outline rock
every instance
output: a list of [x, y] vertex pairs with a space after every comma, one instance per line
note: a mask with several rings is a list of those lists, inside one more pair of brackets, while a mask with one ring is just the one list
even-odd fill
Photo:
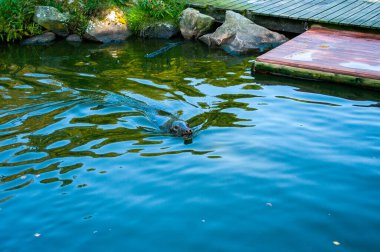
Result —
[[33, 20], [38, 24], [50, 31], [52, 31], [56, 34], [64, 37], [68, 35], [69, 33], [67, 22], [68, 22], [69, 16], [58, 11], [56, 8], [48, 6], [36, 6], [35, 8], [35, 12]]
[[170, 22], [158, 22], [156, 23], [150, 24], [144, 27], [140, 33], [141, 38], [142, 37], [149, 38], [153, 38], [168, 39], [176, 35], [179, 31], [177, 25], [174, 24]]
[[46, 32], [46, 33], [36, 36], [26, 39], [20, 43], [23, 45], [39, 45], [48, 44], [55, 40], [56, 38], [56, 37], [55, 33], [51, 32]]
[[199, 11], [192, 8], [187, 8], [182, 12], [179, 25], [182, 36], [186, 39], [198, 38], [199, 37], [203, 35], [212, 28], [213, 25], [215, 20], [213, 17], [200, 13]]
[[82, 42], [82, 40], [80, 36], [76, 34], [73, 34], [69, 35], [66, 39], [66, 41], [71, 42], [78, 43]]
[[124, 14], [120, 9], [116, 8], [112, 8], [104, 11], [102, 17], [98, 18], [94, 18], [90, 20], [84, 36], [86, 39], [98, 42], [106, 43], [115, 42], [121, 42], [126, 40], [132, 33], [128, 29], [125, 18], [124, 19]]
[[232, 11], [227, 11], [225, 22], [213, 33], [204, 35], [199, 39], [210, 46], [218, 46], [225, 50], [226, 52], [237, 55], [261, 52], [268, 50], [281, 44], [288, 40], [285, 36], [267, 29], [254, 23], [250, 20], [239, 14]]

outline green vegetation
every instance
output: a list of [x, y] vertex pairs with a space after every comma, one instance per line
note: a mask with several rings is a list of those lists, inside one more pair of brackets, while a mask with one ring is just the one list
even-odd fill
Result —
[[36, 24], [32, 22], [34, 11], [34, 7], [38, 2], [35, 0], [0, 0], [0, 41], [12, 42], [16, 40], [19, 40], [26, 36], [30, 36], [41, 33], [41, 28]]
[[75, 1], [65, 0], [60, 1], [54, 0], [0, 0], [0, 41], [13, 42], [21, 39], [27, 37], [40, 34], [42, 32], [42, 28], [33, 22], [34, 8], [37, 5], [46, 5], [55, 7], [62, 12], [70, 13], [69, 28], [72, 33], [83, 34], [87, 25], [90, 16], [98, 15], [102, 10], [112, 6], [125, 3], [121, 0], [73, 0]]
[[130, 8], [127, 14], [127, 18], [130, 29], [135, 32], [142, 30], [144, 26], [158, 21], [167, 20], [177, 21], [180, 14], [185, 7], [186, 3], [185, 0], [138, 0], [137, 3]]
[[94, 16], [100, 14], [102, 10], [106, 9], [115, 5], [115, 2], [112, 0], [76, 0], [72, 1], [68, 0], [61, 1], [51, 0], [40, 0], [40, 4], [52, 6], [64, 13], [70, 13], [70, 18], [68, 22], [68, 26], [71, 33], [74, 33], [79, 35], [83, 35], [86, 29], [89, 19], [89, 17]]
[[0, 0], [0, 42], [12, 42], [42, 33], [42, 28], [33, 22], [34, 8], [37, 5], [42, 5], [53, 6], [62, 12], [71, 14], [68, 23], [70, 32], [83, 35], [87, 26], [90, 17], [100, 15], [103, 10], [113, 6], [125, 8], [129, 7], [127, 14], [128, 25], [132, 31], [137, 32], [141, 30], [146, 24], [159, 21], [166, 20], [177, 21], [179, 15], [185, 6], [185, 0], [139, 0], [134, 4], [129, 0], [35, 0]]

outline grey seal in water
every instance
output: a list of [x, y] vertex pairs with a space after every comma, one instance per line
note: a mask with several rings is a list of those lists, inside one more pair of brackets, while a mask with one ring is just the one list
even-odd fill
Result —
[[109, 105], [115, 106], [116, 105], [125, 105], [133, 108], [141, 112], [155, 125], [163, 132], [168, 133], [174, 136], [183, 137], [186, 143], [190, 143], [193, 136], [193, 131], [187, 122], [170, 113], [160, 109], [151, 106], [146, 103], [126, 95], [122, 95], [106, 91], [107, 95], [104, 99], [104, 102]]
[[164, 125], [160, 126], [161, 129], [164, 129], [171, 134], [175, 136], [180, 136], [186, 138], [188, 138], [192, 136], [193, 132], [189, 125], [186, 121], [181, 120], [177, 118], [172, 118], [168, 120]]

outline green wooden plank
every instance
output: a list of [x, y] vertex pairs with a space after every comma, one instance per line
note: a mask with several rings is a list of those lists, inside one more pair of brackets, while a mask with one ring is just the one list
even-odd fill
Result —
[[226, 4], [228, 1], [224, 0], [217, 0], [215, 1], [211, 4], [210, 5], [216, 8], [223, 8]]
[[[219, 2], [224, 2], [220, 4], [219, 7], [220, 8], [232, 9], [234, 8], [230, 8], [235, 4], [236, 4], [237, 1], [235, 0], [224, 0]], [[241, 3], [241, 0], [240, 1]]]
[[254, 11], [257, 12], [258, 12], [265, 9], [269, 8], [275, 4], [281, 2], [285, 0], [268, 0], [270, 1], [266, 1], [259, 5], [259, 7], [258, 5]]
[[378, 8], [380, 8], [380, 3], [373, 2], [370, 6], [360, 12], [358, 12], [355, 14], [349, 17], [347, 17], [341, 21], [341, 23], [350, 24], [355, 23], [355, 21], [367, 16], [371, 14], [370, 13]]
[[278, 5], [276, 5], [276, 7], [269, 10], [267, 10], [263, 13], [270, 14], [271, 16], [275, 16], [278, 15], [278, 12], [282, 12], [284, 10], [292, 7], [299, 4], [300, 2], [300, 0], [288, 0], [290, 1], [286, 1], [282, 4]]
[[372, 19], [372, 18], [376, 18], [376, 17], [380, 16], [380, 7], [377, 8], [366, 15], [361, 17], [357, 19], [352, 22], [351, 23], [351, 24], [360, 25], [364, 25], [364, 23]]
[[231, 0], [231, 4], [230, 2], [231, 6], [236, 6], [234, 5], [238, 4], [242, 2], [242, 0], [233, 0], [232, 2]]
[[354, 8], [353, 8], [345, 13], [333, 19], [331, 19], [332, 22], [340, 24], [344, 24], [343, 20], [345, 20], [354, 16], [358, 14], [358, 13], [362, 13], [366, 11], [366, 9], [367, 9], [373, 5], [373, 3], [369, 2], [363, 2], [362, 4]]
[[328, 1], [332, 1], [330, 0], [317, 0], [319, 1], [315, 1], [309, 2], [311, 1], [306, 1], [306, 5], [305, 3], [304, 5], [299, 7], [292, 10], [289, 10], [286, 14], [293, 18], [298, 18], [300, 15], [297, 13], [302, 13], [302, 12], [310, 10], [310, 9], [320, 5], [322, 3]]
[[306, 14], [310, 13], [314, 13], [317, 14], [316, 11], [322, 11], [326, 9], [326, 7], [330, 6], [332, 1], [333, 0], [324, 0], [320, 2], [313, 2], [314, 5], [307, 8], [301, 10], [301, 9], [291, 13], [292, 17], [296, 19], [300, 19], [307, 18], [306, 15]]
[[288, 7], [282, 9], [271, 14], [276, 15], [280, 15], [286, 17], [291, 17], [293, 12], [297, 12], [306, 8], [310, 8], [312, 5], [320, 2], [324, 0], [311, 1], [313, 2], [302, 0], [304, 1], [298, 1], [298, 2], [288, 6]]
[[212, 6], [219, 9], [226, 10], [228, 9], [237, 11], [248, 10], [253, 11], [256, 15], [261, 15], [295, 19], [321, 22], [348, 25], [352, 25], [379, 29], [380, 23], [380, 2], [371, 2], [368, 0], [315, 0], [313, 1], [303, 0], [222, 0], [190, 0], [190, 4], [206, 6]]
[[359, 2], [354, 3], [339, 11], [323, 19], [325, 20], [332, 23], [338, 23], [340, 22], [347, 17], [349, 17], [358, 12], [359, 12], [367, 7], [368, 7], [368, 1], [367, 3], [357, 1]]
[[269, 8], [274, 5], [282, 1], [285, 1], [283, 0], [268, 0], [270, 1], [266, 1], [259, 4], [255, 3], [255, 9], [248, 9], [258, 13], [262, 10], [268, 8]]
[[253, 4], [248, 2], [243, 2], [236, 4], [231, 7], [237, 10], [248, 10], [251, 6], [252, 8]]
[[258, 9], [264, 5], [266, 5], [268, 1], [269, 2], [271, 1], [269, 0], [252, 0], [250, 1], [240, 1], [240, 3], [238, 3], [232, 6], [234, 8], [242, 10], [254, 10]]
[[371, 28], [380, 29], [380, 21], [378, 22], [372, 26], [371, 27]]
[[[232, 8], [242, 11], [245, 10], [250, 10], [260, 8], [262, 5], [256, 3], [252, 3], [252, 1], [248, 1], [250, 2], [238, 3], [233, 5]], [[263, 0], [261, 4], [265, 4], [265, 2], [268, 2]]]
[[259, 13], [261, 14], [267, 10], [273, 9], [274, 8], [279, 5], [280, 5], [287, 1], [285, 0], [286, 1], [282, 0], [276, 0], [272, 1], [268, 1], [264, 6], [264, 4], [260, 7], [254, 10], [254, 12]]
[[[322, 20], [330, 15], [334, 15], [335, 13], [339, 12], [343, 9], [344, 9], [349, 6], [354, 2], [351, 1], [344, 1], [339, 4], [329, 9], [311, 17], [310, 16], [310, 20], [322, 21]], [[355, 0], [354, 3], [356, 2]]]
[[[262, 11], [266, 9], [270, 9], [275, 7], [276, 5], [277, 4], [281, 2], [286, 2], [286, 0], [251, 0], [243, 6], [246, 8], [244, 9], [252, 11], [255, 13], [262, 14]], [[290, 0], [287, 0], [288, 1]]]
[[270, 5], [269, 5], [265, 8], [264, 8], [257, 10], [257, 13], [264, 14], [271, 14], [271, 13], [281, 9], [299, 0], [282, 0]]
[[377, 12], [373, 13], [370, 17], [369, 16], [367, 20], [359, 24], [361, 26], [366, 27], [370, 27], [374, 25], [379, 21], [380, 17], [379, 12]]
[[338, 0], [334, 1], [328, 0], [328, 3], [326, 4], [321, 5], [319, 8], [310, 8], [312, 9], [308, 12], [305, 12], [299, 15], [299, 18], [302, 19], [306, 20], [310, 20], [312, 17], [325, 12], [340, 5], [340, 4], [345, 3], [348, 1], [346, 0]]
[[288, 2], [290, 3], [284, 6], [280, 9], [273, 12], [272, 11], [272, 15], [276, 15], [289, 16], [289, 14], [288, 12], [293, 10], [296, 9], [303, 8], [301, 7], [306, 5], [308, 6], [311, 4], [309, 3], [305, 3], [304, 1], [300, 1], [300, 0], [296, 2]]

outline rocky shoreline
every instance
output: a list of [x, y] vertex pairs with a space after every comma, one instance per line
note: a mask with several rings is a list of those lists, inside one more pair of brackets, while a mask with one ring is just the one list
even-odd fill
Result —
[[[283, 35], [269, 30], [264, 27], [258, 25], [238, 13], [231, 11], [226, 11], [226, 15], [225, 22], [221, 25], [217, 23], [213, 17], [201, 13], [197, 10], [192, 8], [187, 8], [181, 14], [177, 24], [172, 21], [161, 21], [146, 25], [137, 35], [146, 38], [151, 38], [170, 39], [180, 34], [186, 40], [199, 40], [211, 47], [218, 47], [233, 55], [244, 55], [264, 52], [273, 48], [287, 41], [287, 38]], [[70, 34], [67, 23], [69, 19], [69, 14], [59, 12], [56, 8], [49, 6], [36, 6], [33, 21], [44, 28], [46, 32], [40, 35], [26, 39], [21, 42], [22, 45], [41, 45], [53, 43], [57, 38], [62, 38], [71, 43], [80, 43], [84, 41], [89, 41], [101, 43], [118, 43], [126, 41], [133, 34], [128, 27], [128, 23], [125, 18], [123, 11], [115, 7], [103, 11], [102, 16], [98, 17], [94, 17], [90, 19], [83, 35], [74, 34]]]

